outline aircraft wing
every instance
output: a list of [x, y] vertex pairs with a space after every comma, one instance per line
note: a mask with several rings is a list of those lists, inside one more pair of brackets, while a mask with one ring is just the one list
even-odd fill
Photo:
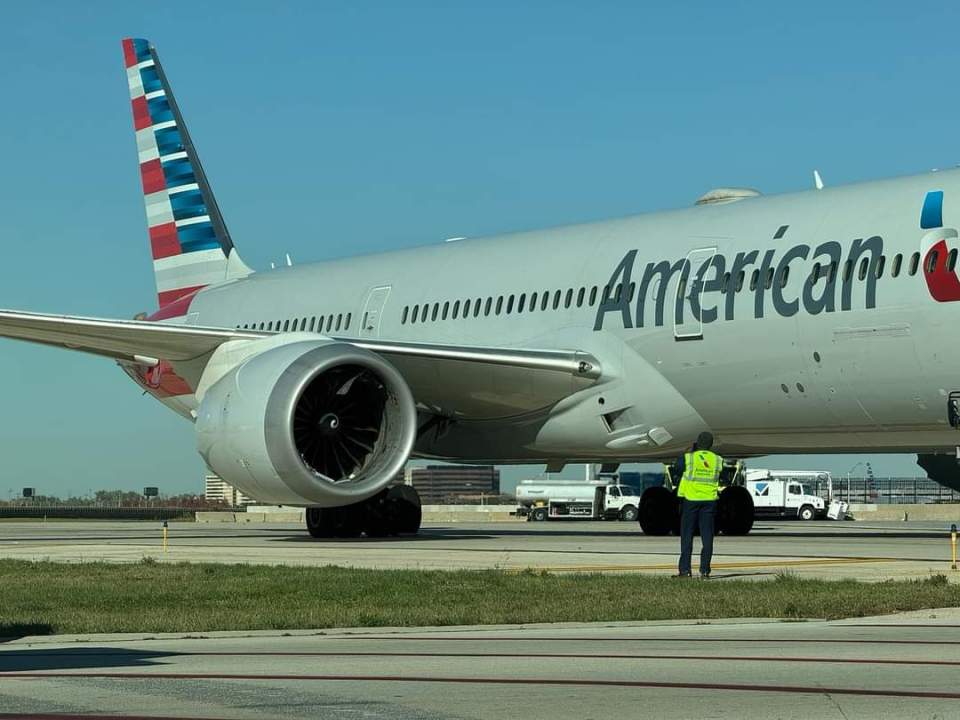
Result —
[[[443, 414], [472, 417], [500, 417], [539, 409], [594, 383], [601, 375], [600, 363], [590, 354], [570, 350], [478, 347], [384, 341], [373, 338], [331, 338], [381, 354], [394, 364], [404, 377], [421, 407]], [[161, 359], [175, 363], [203, 358], [222, 344], [231, 341], [255, 340], [273, 334], [248, 330], [169, 324], [137, 320], [120, 320], [0, 310], [0, 336], [110, 357], [122, 362], [150, 365]]]

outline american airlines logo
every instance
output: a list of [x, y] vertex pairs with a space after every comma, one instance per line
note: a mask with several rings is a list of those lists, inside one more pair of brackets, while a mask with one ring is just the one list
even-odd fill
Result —
[[[802, 310], [811, 315], [853, 309], [854, 284], [862, 286], [865, 308], [875, 308], [877, 283], [884, 247], [881, 236], [854, 240], [845, 256], [840, 242], [828, 241], [815, 247], [805, 244], [796, 245], [782, 252], [774, 249], [739, 252], [732, 258], [710, 251], [695, 257], [699, 251], [679, 260], [650, 262], [641, 270], [636, 265], [637, 250], [628, 251], [614, 270], [597, 311], [594, 330], [602, 330], [607, 314], [618, 315], [624, 328], [661, 327], [667, 320], [668, 307], [672, 309], [673, 323], [680, 325], [691, 320], [709, 324], [721, 319], [734, 320], [738, 310], [737, 297], [752, 293], [752, 318], [763, 318], [768, 312], [783, 317], [792, 317]], [[787, 278], [794, 273], [803, 273], [802, 289], [795, 283], [788, 289]], [[743, 314], [745, 303], [741, 300], [738, 311]]]
[[939, 190], [926, 193], [920, 217], [920, 228], [928, 231], [921, 240], [921, 253], [924, 259], [924, 274], [931, 297], [939, 302], [952, 302], [960, 300], [960, 282], [955, 271], [957, 263], [957, 249], [950, 249], [947, 240], [952, 240], [956, 243], [958, 233], [956, 229], [943, 227], [942, 212], [944, 192]]

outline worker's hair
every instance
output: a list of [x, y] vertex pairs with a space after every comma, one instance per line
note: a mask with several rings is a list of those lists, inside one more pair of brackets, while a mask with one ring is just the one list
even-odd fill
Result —
[[713, 435], [709, 432], [706, 431], [699, 434], [697, 439], [696, 444], [698, 450], [711, 450], [714, 440]]

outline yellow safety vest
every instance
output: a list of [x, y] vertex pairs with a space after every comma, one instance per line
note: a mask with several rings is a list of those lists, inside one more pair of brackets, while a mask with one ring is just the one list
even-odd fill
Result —
[[718, 499], [720, 471], [723, 465], [722, 457], [711, 451], [697, 451], [684, 453], [684, 471], [678, 489], [678, 496], [693, 501], [712, 501]]

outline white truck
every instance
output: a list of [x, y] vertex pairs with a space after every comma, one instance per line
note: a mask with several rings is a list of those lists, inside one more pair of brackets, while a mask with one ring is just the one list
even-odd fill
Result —
[[617, 483], [593, 482], [557, 482], [523, 481], [516, 487], [517, 514], [533, 521], [541, 521], [549, 519], [616, 519], [630, 521], [637, 521], [640, 498], [639, 491], [631, 486]]
[[762, 469], [748, 469], [745, 476], [746, 486], [753, 500], [756, 517], [789, 517], [807, 521], [825, 517], [832, 495], [832, 479], [829, 472], [813, 471], [777, 471]]

